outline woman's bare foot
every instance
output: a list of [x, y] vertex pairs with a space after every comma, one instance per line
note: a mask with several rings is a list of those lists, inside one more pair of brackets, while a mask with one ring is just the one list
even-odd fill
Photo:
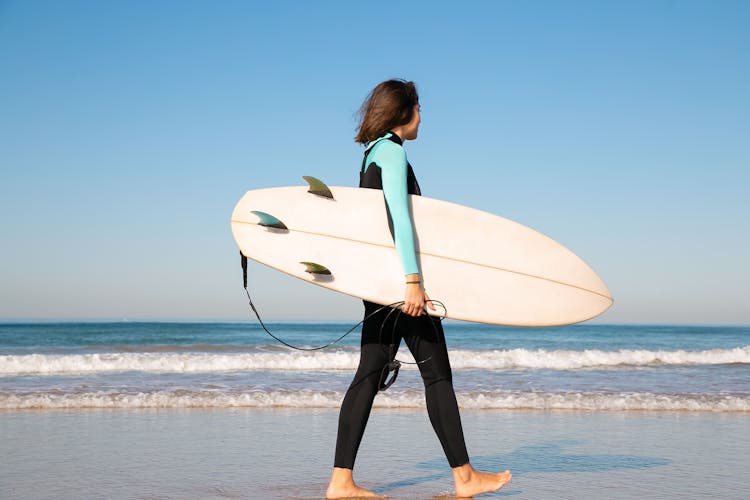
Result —
[[339, 468], [335, 467], [333, 471], [329, 485], [326, 494], [326, 499], [361, 498], [385, 498], [368, 490], [358, 487], [354, 482], [351, 469]]
[[511, 473], [507, 470], [503, 472], [494, 474], [480, 472], [474, 469], [469, 463], [452, 469], [455, 483], [457, 497], [472, 497], [479, 494], [497, 491], [511, 480]]

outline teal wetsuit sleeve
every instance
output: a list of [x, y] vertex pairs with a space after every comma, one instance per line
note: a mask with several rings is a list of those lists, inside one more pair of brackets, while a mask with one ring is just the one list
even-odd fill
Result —
[[393, 223], [395, 246], [401, 261], [405, 275], [419, 273], [419, 268], [417, 263], [413, 225], [409, 209], [409, 202], [407, 186], [408, 165], [404, 148], [388, 140], [376, 145], [376, 149], [372, 154], [370, 161], [374, 161], [381, 169], [382, 189]]

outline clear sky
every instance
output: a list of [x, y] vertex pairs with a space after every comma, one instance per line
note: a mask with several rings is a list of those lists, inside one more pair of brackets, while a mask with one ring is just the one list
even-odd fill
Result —
[[[233, 206], [247, 189], [302, 183], [301, 175], [315, 175], [331, 185], [356, 185], [362, 149], [353, 142], [356, 111], [370, 89], [385, 78], [400, 77], [417, 82], [423, 113], [419, 140], [405, 144], [425, 195], [464, 204], [513, 219], [560, 241], [588, 262], [609, 286], [617, 302], [597, 322], [644, 323], [750, 324], [750, 90], [750, 1], [634, 1], [354, 2], [126, 1], [0, 1], [0, 319], [108, 319], [247, 320], [237, 249], [228, 226]], [[253, 263], [250, 268], [251, 291], [263, 315], [274, 320], [352, 320], [361, 317], [360, 301], [307, 284]]]

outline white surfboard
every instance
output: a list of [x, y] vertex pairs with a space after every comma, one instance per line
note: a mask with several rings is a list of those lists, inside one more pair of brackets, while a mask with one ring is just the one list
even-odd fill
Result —
[[[609, 308], [614, 301], [606, 286], [586, 263], [562, 245], [532, 229], [496, 215], [457, 204], [421, 196], [410, 196], [420, 267], [428, 296], [445, 304], [448, 318], [491, 324], [523, 326], [546, 326], [570, 324], [591, 319]], [[380, 304], [390, 304], [404, 299], [404, 275], [389, 229], [382, 190], [327, 186], [312, 178], [306, 178], [311, 186], [280, 187], [248, 191], [236, 205], [231, 218], [232, 232], [241, 252], [249, 258], [302, 280], [343, 293]]]

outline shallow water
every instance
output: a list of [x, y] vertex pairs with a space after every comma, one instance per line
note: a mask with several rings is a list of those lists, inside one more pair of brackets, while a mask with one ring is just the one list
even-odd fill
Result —
[[[54, 323], [46, 324], [0, 324], [0, 408], [79, 408], [278, 407], [337, 408], [356, 368], [359, 357], [357, 331], [337, 345], [322, 351], [302, 352], [283, 347], [268, 337], [256, 324], [198, 323]], [[576, 325], [558, 328], [525, 329], [447, 322], [445, 328], [459, 404], [466, 409], [509, 409], [520, 408], [553, 409], [750, 412], [750, 327], [728, 327], [628, 325]], [[414, 366], [406, 364], [396, 384], [376, 399], [376, 406], [396, 408], [424, 408], [421, 380]], [[272, 324], [272, 330], [287, 341], [310, 346], [324, 344], [347, 330], [347, 325], [334, 324]], [[415, 361], [403, 346], [397, 357], [406, 362]]]

